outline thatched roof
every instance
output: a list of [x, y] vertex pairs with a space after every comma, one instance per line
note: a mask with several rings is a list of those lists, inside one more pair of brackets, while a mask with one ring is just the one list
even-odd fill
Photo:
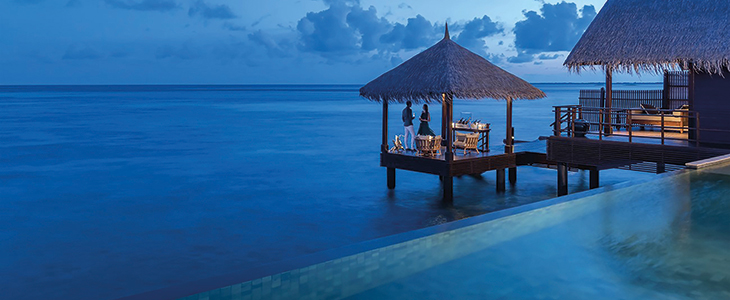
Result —
[[409, 100], [415, 102], [440, 102], [443, 93], [461, 99], [479, 99], [483, 98], [504, 99], [534, 99], [546, 97], [544, 93], [525, 81], [494, 65], [482, 57], [460, 46], [449, 38], [447, 26], [445, 37], [438, 43], [413, 57], [368, 83], [360, 89], [360, 95], [374, 101], [404, 102]]
[[564, 63], [570, 70], [578, 72], [583, 67], [607, 66], [620, 71], [645, 71], [658, 72], [668, 69], [687, 69], [691, 64], [696, 71], [722, 74], [723, 70], [730, 72], [730, 1], [726, 0], [608, 0], [571, 52]]

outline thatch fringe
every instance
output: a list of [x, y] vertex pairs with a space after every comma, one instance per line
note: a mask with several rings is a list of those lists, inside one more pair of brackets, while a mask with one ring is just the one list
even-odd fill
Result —
[[443, 94], [462, 99], [481, 99], [485, 98], [502, 99], [538, 99], [546, 96], [542, 91], [514, 75], [494, 65], [482, 57], [462, 47], [453, 41], [447, 35], [440, 42], [373, 80], [360, 89], [360, 95], [373, 101], [403, 102], [408, 101], [417, 102], [441, 102]]
[[572, 72], [578, 73], [584, 68], [594, 69], [598, 66], [607, 67], [620, 72], [632, 73], [637, 72], [661, 73], [665, 70], [686, 70], [691, 68], [695, 71], [721, 75], [725, 72], [730, 72], [730, 12], [730, 0], [608, 0], [571, 52], [563, 64]]

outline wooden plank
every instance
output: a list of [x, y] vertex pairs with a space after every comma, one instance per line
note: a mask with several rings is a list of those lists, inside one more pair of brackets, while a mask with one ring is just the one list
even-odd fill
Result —
[[577, 164], [602, 168], [607, 168], [644, 162], [650, 162], [679, 165], [683, 165], [689, 162], [730, 153], [730, 149], [723, 149], [650, 144], [634, 143], [600, 140], [594, 140], [582, 138], [550, 137], [547, 142], [547, 160], [558, 163]]

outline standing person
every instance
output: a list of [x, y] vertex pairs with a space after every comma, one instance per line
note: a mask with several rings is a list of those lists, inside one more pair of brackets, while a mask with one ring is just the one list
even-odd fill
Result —
[[435, 134], [433, 130], [429, 127], [430, 118], [430, 114], [428, 110], [428, 105], [424, 103], [423, 107], [423, 111], [419, 119], [421, 122], [419, 126], [418, 135], [431, 136], [435, 136]]
[[[404, 123], [405, 133], [404, 142], [407, 150], [411, 150], [415, 149], [415, 133], [413, 127], [413, 119], [415, 119], [415, 115], [413, 113], [411, 109], [411, 105], [412, 105], [411, 101], [406, 101], [406, 108], [403, 109], [402, 114], [402, 120]], [[410, 133], [410, 143], [408, 143], [409, 137]], [[410, 144], [410, 148], [408, 147]]]

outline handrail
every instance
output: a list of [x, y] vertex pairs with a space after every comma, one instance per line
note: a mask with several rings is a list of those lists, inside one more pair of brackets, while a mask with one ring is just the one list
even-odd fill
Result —
[[[602, 140], [604, 136], [617, 135], [603, 130], [610, 128], [619, 131], [624, 128], [627, 133], [629, 142], [635, 142], [636, 138], [634, 127], [659, 129], [658, 136], [640, 136], [641, 139], [658, 139], [663, 146], [666, 141], [684, 141], [700, 146], [700, 131], [725, 132], [730, 133], [730, 130], [710, 129], [704, 129], [699, 127], [699, 113], [695, 111], [674, 109], [637, 109], [614, 108], [610, 109], [598, 107], [592, 107], [577, 105], [554, 105], [555, 121], [551, 125], [553, 129], [553, 135], [560, 136], [566, 135], [572, 137], [576, 137], [576, 120], [581, 119], [584, 123], [589, 125], [589, 130], [584, 134], [589, 135], [598, 135], [598, 139]], [[668, 135], [667, 131], [693, 132], [685, 137], [675, 137]], [[647, 120], [646, 116], [656, 117]], [[637, 114], [637, 110], [642, 112]], [[595, 125], [598, 130], [594, 130]]]

